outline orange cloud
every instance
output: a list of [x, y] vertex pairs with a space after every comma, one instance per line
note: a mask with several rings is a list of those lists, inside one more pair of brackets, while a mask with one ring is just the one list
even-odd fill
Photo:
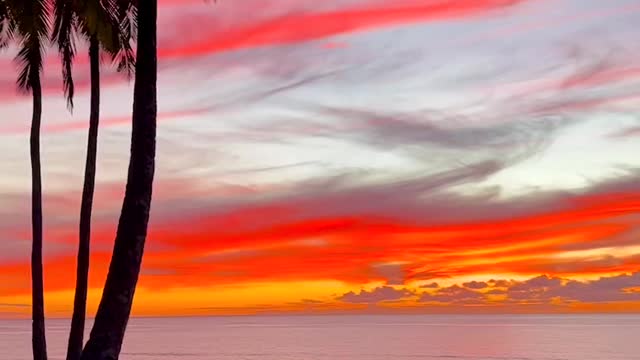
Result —
[[[331, 202], [345, 199], [321, 196], [303, 201], [293, 199], [243, 206], [238, 209], [196, 214], [183, 213], [179, 216], [153, 222], [140, 283], [149, 296], [138, 302], [140, 313], [152, 313], [156, 308], [150, 294], [176, 291], [183, 289], [206, 294], [220, 287], [240, 288], [254, 284], [278, 283], [280, 288], [295, 283], [334, 283], [351, 292], [347, 299], [362, 293], [371, 298], [384, 295], [398, 295], [393, 301], [406, 302], [420, 297], [431, 302], [440, 302], [449, 297], [464, 299], [464, 303], [486, 299], [503, 301], [510, 283], [500, 279], [510, 276], [520, 279], [545, 274], [564, 279], [589, 279], [634, 271], [640, 267], [639, 246], [634, 237], [638, 230], [637, 215], [640, 211], [640, 195], [632, 192], [619, 193], [608, 192], [577, 196], [565, 201], [565, 206], [516, 216], [482, 220], [462, 219], [442, 223], [405, 217], [382, 216], [356, 212], [348, 216], [324, 214], [319, 209], [341, 209]], [[0, 302], [17, 302], [29, 292], [28, 264], [24, 259], [0, 264]], [[74, 252], [49, 254], [46, 259], [46, 287], [49, 294], [69, 293], [72, 289], [68, 277], [75, 265]], [[97, 292], [106, 274], [113, 232], [112, 226], [96, 223], [90, 284]], [[48, 232], [48, 243], [75, 244], [75, 233], [66, 226]], [[228, 302], [219, 305], [240, 311], [243, 305], [247, 311], [258, 304], [230, 295]], [[570, 295], [588, 303], [590, 288], [578, 284]], [[330, 309], [335, 302], [335, 289], [322, 288], [323, 300]], [[375, 291], [370, 287], [363, 293], [358, 289], [371, 283], [399, 289], [399, 293], [388, 289]], [[302, 309], [310, 305], [289, 307], [283, 300], [270, 309]], [[434, 280], [440, 284], [459, 284], [443, 292], [433, 293], [445, 285], [432, 287]], [[289, 302], [302, 301], [295, 296], [309, 298], [304, 292], [285, 296]], [[54, 306], [65, 309], [61, 294]], [[161, 197], [156, 204], [162, 209]]]

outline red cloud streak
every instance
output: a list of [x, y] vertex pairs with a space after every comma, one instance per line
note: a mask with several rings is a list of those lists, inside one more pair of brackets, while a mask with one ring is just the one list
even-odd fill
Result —
[[[160, 289], [169, 286], [203, 286], [251, 281], [274, 281], [334, 279], [354, 283], [386, 280], [376, 267], [380, 264], [396, 264], [406, 280], [427, 280], [434, 277], [464, 276], [511, 273], [532, 276], [543, 273], [565, 276], [578, 276], [616, 273], [633, 271], [640, 266], [640, 258], [624, 251], [615, 255], [587, 253], [588, 258], [575, 258], [581, 251], [633, 246], [638, 222], [636, 215], [640, 212], [640, 197], [634, 193], [582, 197], [565, 209], [511, 219], [452, 223], [447, 225], [411, 223], [399, 219], [383, 218], [364, 214], [342, 215], [316, 215], [298, 204], [275, 204], [216, 214], [175, 218], [171, 221], [152, 224], [142, 283], [146, 286]], [[105, 275], [113, 233], [113, 225], [95, 224], [93, 283], [98, 284]], [[23, 293], [28, 291], [28, 261], [0, 264], [0, 293]], [[49, 290], [70, 288], [64, 274], [73, 272], [75, 257], [71, 254], [52, 255], [47, 258], [47, 286]], [[49, 230], [48, 242], [74, 244], [77, 236], [71, 228], [64, 231]]]
[[480, 14], [488, 11], [515, 5], [524, 0], [470, 0], [448, 1], [417, 0], [411, 1], [404, 0], [385, 6], [360, 6], [349, 9], [319, 13], [308, 13], [287, 15], [263, 21], [256, 24], [242, 25], [226, 30], [213, 31], [205, 40], [183, 46], [160, 49], [159, 56], [167, 58], [195, 56], [224, 51], [250, 47], [293, 43], [318, 39], [341, 34], [403, 24], [415, 23], [425, 21], [433, 21]]

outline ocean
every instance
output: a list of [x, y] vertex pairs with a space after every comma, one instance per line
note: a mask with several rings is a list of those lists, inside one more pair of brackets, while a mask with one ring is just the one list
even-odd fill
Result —
[[[357, 316], [345, 315], [341, 316], [279, 316], [183, 318], [137, 318], [131, 320], [120, 359], [127, 360], [338, 360], [399, 360], [403, 359], [440, 360], [465, 359], [480, 360], [640, 360], [640, 315], [407, 315]], [[30, 360], [30, 322], [22, 320], [0, 320], [0, 360]], [[69, 320], [49, 320], [47, 325], [50, 360], [64, 360]]]

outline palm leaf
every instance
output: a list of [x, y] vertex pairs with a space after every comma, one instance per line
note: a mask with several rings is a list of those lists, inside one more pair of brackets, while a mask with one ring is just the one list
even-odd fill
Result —
[[0, 49], [5, 48], [14, 37], [15, 29], [15, 22], [12, 17], [9, 10], [8, 5], [4, 0], [0, 0]]
[[117, 65], [117, 70], [126, 74], [130, 79], [135, 70], [135, 53], [132, 44], [137, 36], [137, 0], [111, 0], [109, 10], [110, 14], [119, 25], [113, 30], [118, 32], [113, 34], [118, 44], [116, 52], [109, 52], [113, 60]]
[[117, 66], [118, 71], [126, 74], [130, 79], [135, 69], [135, 53], [133, 49], [133, 39], [135, 39], [136, 25], [137, 0], [55, 0], [54, 11], [54, 19], [52, 39], [57, 45], [63, 67], [63, 84], [68, 106], [71, 111], [73, 107], [74, 86], [72, 70], [76, 50], [74, 33], [88, 41], [92, 36], [96, 36], [101, 48]]
[[63, 88], [69, 110], [72, 110], [74, 105], [73, 100], [75, 90], [72, 72], [73, 62], [76, 54], [76, 50], [73, 32], [77, 25], [77, 18], [75, 15], [72, 1], [61, 0], [55, 2], [54, 11], [54, 19], [52, 39], [57, 45], [62, 64]]
[[20, 49], [15, 59], [20, 67], [17, 83], [19, 88], [24, 91], [31, 91], [36, 81], [39, 81], [39, 76], [42, 69], [44, 53], [49, 27], [49, 14], [48, 10], [50, 3], [46, 0], [6, 0], [5, 3], [9, 11], [9, 15], [15, 22], [14, 32], [20, 39], [19, 45]]

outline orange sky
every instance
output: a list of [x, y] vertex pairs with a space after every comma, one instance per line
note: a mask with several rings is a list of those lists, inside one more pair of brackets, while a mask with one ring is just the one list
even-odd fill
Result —
[[[386, 219], [363, 215], [330, 217], [306, 215], [303, 201], [252, 207], [217, 215], [204, 214], [188, 221], [154, 223], [136, 301], [136, 315], [218, 314], [293, 311], [383, 311], [390, 309], [401, 311], [477, 311], [478, 307], [490, 311], [526, 312], [528, 307], [536, 311], [618, 311], [638, 308], [640, 273], [627, 277], [638, 268], [640, 247], [633, 235], [639, 223], [640, 196], [626, 193], [573, 198], [570, 208], [501, 220], [459, 222], [443, 225], [415, 224], [410, 221]], [[53, 316], [66, 316], [70, 310], [75, 257], [69, 255], [49, 256], [45, 267], [48, 311]], [[6, 307], [29, 303], [29, 270], [27, 262], [0, 265], [2, 288], [1, 302]], [[108, 264], [109, 254], [106, 247], [113, 232], [98, 227], [95, 232], [96, 249], [92, 258], [91, 309], [95, 307]], [[48, 240], [55, 243], [73, 243], [73, 229], [51, 231]], [[13, 311], [26, 314], [29, 308], [13, 306]]]
[[[613, 3], [548, 0], [395, 0], [340, 0], [320, 3], [314, 0], [270, 0], [224, 1], [212, 6], [199, 1], [160, 0], [158, 165], [150, 232], [134, 308], [134, 315], [195, 315], [277, 313], [620, 312], [640, 310], [640, 185], [637, 126], [640, 52], [630, 24], [637, 24], [640, 8], [634, 0]], [[45, 194], [45, 297], [48, 316], [67, 317], [72, 306], [80, 190], [86, 132], [87, 65], [81, 55], [77, 66], [78, 106], [72, 115], [67, 113], [60, 89], [57, 60], [52, 51], [46, 70], [43, 139]], [[0, 182], [0, 317], [21, 317], [30, 315], [28, 163], [25, 143], [30, 102], [14, 92], [13, 73], [6, 71], [0, 83], [0, 102], [13, 122], [0, 122], [0, 162], [7, 167]], [[108, 265], [126, 175], [131, 85], [105, 66], [103, 112], [94, 218], [88, 315], [94, 314]], [[10, 64], [12, 55], [2, 54], [0, 64]], [[599, 35], [604, 27], [616, 42]], [[262, 10], [247, 14], [248, 7]]]

